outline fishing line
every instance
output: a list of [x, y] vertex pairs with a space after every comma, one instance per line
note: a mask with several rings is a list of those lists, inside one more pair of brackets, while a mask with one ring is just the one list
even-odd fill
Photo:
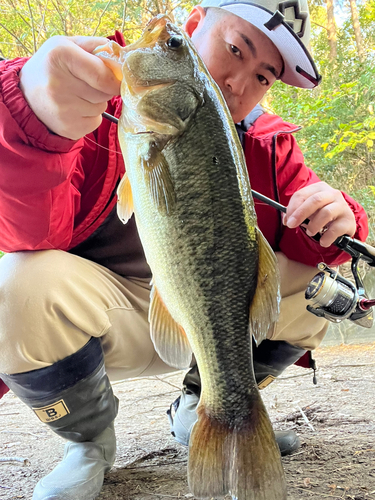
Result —
[[122, 155], [122, 153], [117, 151], [118, 150], [113, 150], [105, 147], [95, 141], [91, 139], [87, 136], [85, 136], [84, 139], [89, 141], [98, 146], [110, 152], [113, 152], [117, 154]]

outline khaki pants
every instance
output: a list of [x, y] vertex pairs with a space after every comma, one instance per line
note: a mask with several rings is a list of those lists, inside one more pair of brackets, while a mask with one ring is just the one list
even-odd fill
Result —
[[[126, 279], [93, 262], [59, 250], [20, 252], [6, 255], [0, 259], [0, 373], [19, 373], [46, 367], [76, 352], [87, 343], [91, 337], [101, 337], [108, 376], [113, 380], [165, 373], [174, 370], [161, 360], [155, 351], [149, 335], [148, 312], [150, 286], [148, 281], [134, 278]], [[326, 321], [316, 317], [306, 311], [306, 303], [303, 297], [307, 282], [316, 274], [316, 269], [290, 262], [281, 253], [278, 257], [283, 283], [289, 284], [282, 286], [281, 316], [276, 330], [272, 336], [271, 340], [283, 340], [306, 349], [313, 349], [320, 343], [326, 331]], [[294, 270], [293, 264], [298, 266], [293, 280], [289, 273]]]

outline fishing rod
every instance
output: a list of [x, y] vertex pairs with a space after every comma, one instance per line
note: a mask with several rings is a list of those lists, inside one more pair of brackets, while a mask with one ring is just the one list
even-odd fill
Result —
[[[345, 235], [338, 237], [332, 244], [352, 256], [351, 269], [355, 281], [355, 285], [323, 262], [319, 263], [317, 267], [320, 271], [309, 283], [305, 292], [305, 298], [311, 302], [306, 308], [316, 316], [323, 317], [333, 322], [338, 323], [344, 319], [348, 319], [363, 327], [370, 328], [373, 324], [372, 308], [375, 304], [375, 299], [368, 299], [359, 271], [360, 260], [365, 261], [370, 267], [375, 267], [375, 248], [359, 240]], [[286, 213], [286, 207], [253, 190], [252, 191], [253, 197], [258, 199], [280, 211]], [[317, 233], [312, 239], [319, 241], [323, 234]], [[305, 219], [300, 227], [305, 231], [304, 225], [309, 224], [309, 219]]]
[[[305, 297], [311, 304], [307, 306], [308, 310], [315, 315], [336, 323], [348, 319], [363, 327], [370, 328], [373, 323], [372, 307], [375, 306], [375, 299], [368, 299], [359, 271], [359, 264], [362, 259], [371, 267], [375, 267], [375, 248], [359, 240], [344, 235], [334, 240], [333, 245], [351, 255], [351, 270], [354, 278], [355, 284], [343, 277], [339, 273], [322, 262], [318, 264], [319, 273], [308, 283], [305, 293]], [[252, 189], [253, 197], [286, 214], [288, 208]], [[119, 120], [114, 116], [104, 112], [103, 117], [117, 125]], [[316, 241], [320, 240], [322, 232], [310, 237]], [[305, 225], [309, 223], [308, 218], [300, 226], [302, 230], [306, 231]]]
[[[346, 235], [344, 235], [337, 238], [333, 243], [338, 248], [348, 253], [353, 257], [355, 252], [361, 253], [361, 258], [367, 262], [370, 267], [375, 267], [375, 248], [359, 240], [350, 237]], [[271, 199], [252, 189], [252, 196], [284, 213], [287, 213], [287, 208], [281, 204]], [[319, 233], [311, 238], [319, 241], [322, 235]], [[306, 225], [310, 222], [308, 218], [301, 224]]]

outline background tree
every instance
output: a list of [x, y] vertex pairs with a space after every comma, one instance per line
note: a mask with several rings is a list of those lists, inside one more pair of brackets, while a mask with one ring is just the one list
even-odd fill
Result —
[[330, 59], [332, 62], [336, 60], [337, 56], [337, 44], [336, 25], [334, 13], [334, 4], [333, 0], [326, 0], [327, 14], [327, 28], [328, 40], [330, 51]]
[[362, 35], [359, 20], [357, 7], [356, 0], [349, 0], [351, 12], [352, 19], [352, 23], [354, 32], [358, 55], [359, 57], [359, 62], [363, 62], [365, 58]]
[[123, 32], [129, 43], [138, 37], [150, 18], [161, 13], [167, 13], [175, 23], [181, 22], [184, 14], [192, 7], [194, 1], [186, 0], [113, 0], [86, 2], [86, 0], [2, 0], [0, 7], [0, 50], [4, 57], [31, 56], [48, 37], [60, 34], [65, 35], [82, 34], [104, 36], [111, 34], [117, 29]]

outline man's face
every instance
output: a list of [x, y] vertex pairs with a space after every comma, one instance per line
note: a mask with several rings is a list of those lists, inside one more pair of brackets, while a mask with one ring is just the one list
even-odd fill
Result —
[[[185, 30], [190, 36], [210, 73], [220, 88], [227, 103], [233, 119], [236, 124], [247, 116], [281, 74], [283, 66], [283, 60], [278, 50], [268, 37], [255, 27], [241, 18], [230, 13], [216, 17], [214, 22], [210, 23], [208, 19], [209, 15], [200, 7], [196, 7], [190, 15], [185, 25]], [[205, 21], [209, 24], [204, 26]]]

